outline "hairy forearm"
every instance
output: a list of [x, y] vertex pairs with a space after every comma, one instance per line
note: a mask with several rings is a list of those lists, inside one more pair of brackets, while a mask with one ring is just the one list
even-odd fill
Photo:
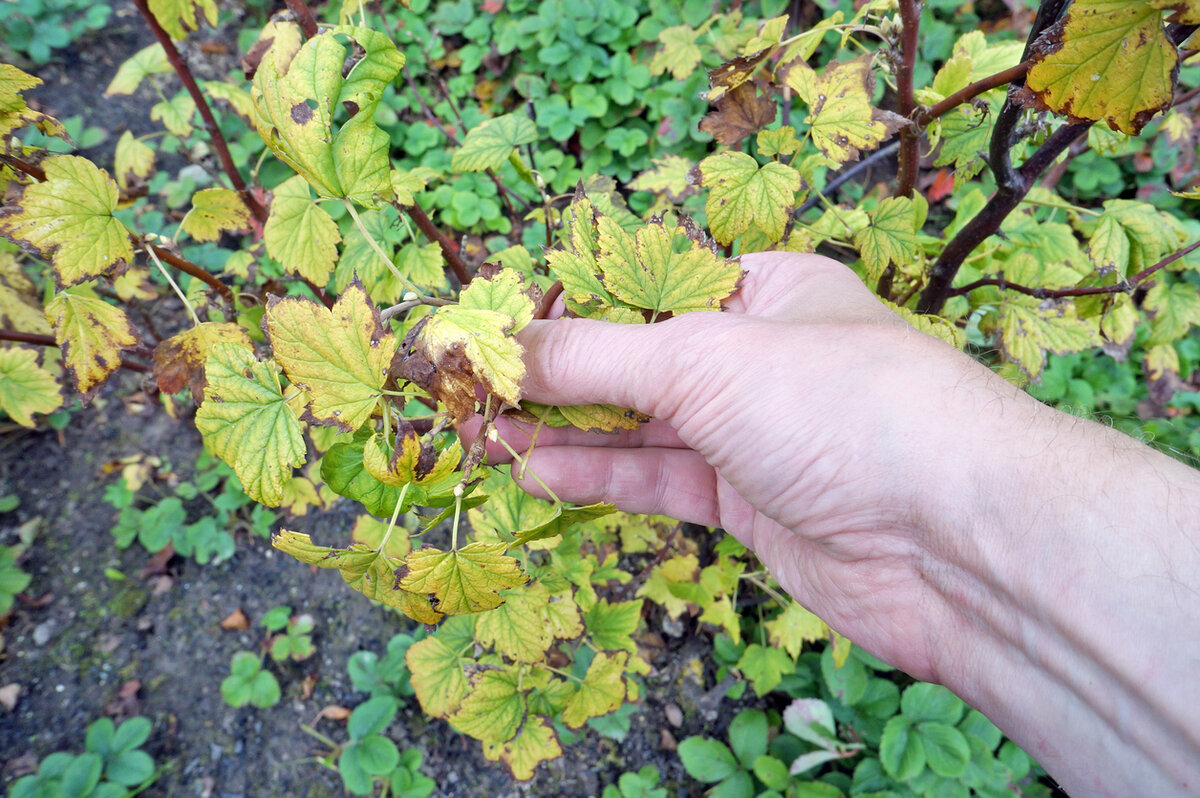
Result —
[[994, 720], [1076, 795], [1182, 794], [1200, 789], [1200, 726], [1193, 721], [1200, 701], [1200, 477], [1198, 473], [1114, 431], [1011, 396], [987, 401], [975, 445], [982, 446], [976, 468], [957, 477], [966, 482], [949, 494], [974, 498], [943, 511], [949, 521], [923, 567], [926, 580], [945, 598], [958, 627], [950, 633], [939, 677]]

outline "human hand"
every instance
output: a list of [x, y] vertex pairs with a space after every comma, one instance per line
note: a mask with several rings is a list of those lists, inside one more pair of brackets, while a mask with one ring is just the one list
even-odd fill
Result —
[[[519, 336], [527, 351], [524, 396], [548, 404], [614, 403], [655, 417], [639, 430], [603, 436], [569, 428], [543, 429], [527, 466], [561, 498], [584, 503], [609, 501], [628, 511], [666, 515], [728, 530], [756, 553], [786, 590], [855, 643], [919, 678], [937, 679], [941, 649], [933, 611], [954, 612], [932, 595], [919, 567], [940, 544], [934, 529], [947, 511], [940, 494], [948, 474], [941, 462], [958, 434], [952, 407], [1016, 398], [1019, 392], [946, 344], [917, 332], [878, 301], [846, 266], [812, 254], [766, 253], [742, 258], [748, 276], [724, 313], [692, 313], [649, 326], [616, 325], [579, 319], [533, 322]], [[528, 443], [528, 429], [501, 421], [500, 434], [519, 451]], [[527, 479], [525, 488], [544, 497], [541, 487]], [[980, 395], [964, 404], [961, 394], [968, 389]]]

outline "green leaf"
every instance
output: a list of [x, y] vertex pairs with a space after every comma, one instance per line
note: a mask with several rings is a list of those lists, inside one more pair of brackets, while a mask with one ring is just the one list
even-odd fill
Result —
[[815, 698], [800, 698], [793, 701], [783, 713], [783, 722], [787, 731], [799, 738], [818, 747], [827, 748], [836, 740], [836, 728], [831, 708], [826, 702]]
[[795, 670], [795, 665], [787, 652], [777, 648], [751, 644], [743, 654], [737, 665], [745, 677], [750, 680], [756, 694], [761, 697], [779, 685], [784, 675], [791, 673]]
[[365, 445], [371, 434], [369, 430], [364, 429], [350, 441], [342, 441], [333, 445], [321, 460], [321, 476], [331, 489], [338, 494], [362, 503], [369, 513], [386, 518], [391, 515], [399, 499], [400, 488], [380, 482], [366, 470], [364, 462]]
[[810, 132], [814, 143], [827, 156], [840, 164], [859, 159], [861, 152], [875, 149], [906, 123], [902, 116], [872, 107], [873, 79], [870, 54], [847, 62], [830, 62], [819, 76], [801, 60], [793, 61], [787, 72], [786, 82], [810, 108], [811, 113], [805, 120], [811, 127]]
[[698, 780], [707, 783], [719, 782], [739, 771], [738, 761], [726, 746], [719, 741], [706, 737], [692, 736], [679, 743], [678, 753], [685, 769], [689, 775]]
[[875, 282], [891, 262], [901, 266], [910, 264], [917, 258], [916, 229], [916, 215], [912, 199], [905, 197], [892, 197], [882, 201], [871, 216], [871, 225], [855, 234], [855, 245], [860, 249], [870, 280]]
[[221, 188], [208, 188], [197, 192], [192, 199], [193, 207], [187, 214], [181, 225], [183, 231], [198, 241], [217, 241], [222, 233], [247, 230], [250, 224], [250, 212], [237, 193], [233, 190]]
[[420, 549], [409, 554], [399, 584], [404, 590], [435, 595], [437, 601], [436, 610], [448, 614], [459, 614], [477, 612], [494, 608], [504, 601], [497, 593], [503, 590], [525, 584], [526, 579], [516, 559], [504, 555], [507, 544], [475, 542], [454, 551], [444, 552], [434, 548]]
[[511, 113], [487, 120], [469, 131], [458, 150], [454, 154], [450, 168], [455, 171], [477, 172], [500, 169], [520, 145], [534, 142], [537, 137], [536, 125], [524, 113]]
[[711, 231], [718, 242], [728, 244], [751, 228], [756, 226], [773, 242], [782, 238], [788, 219], [795, 206], [795, 194], [804, 186], [798, 171], [775, 161], [760, 167], [752, 157], [743, 153], [730, 151], [710, 156], [699, 163], [703, 186], [710, 188], [706, 204], [706, 211]]
[[766, 753], [768, 740], [768, 725], [765, 713], [756, 709], [747, 709], [738, 713], [729, 724], [728, 735], [733, 752], [744, 768], [752, 768], [755, 760]]
[[930, 721], [951, 725], [956, 724], [962, 716], [966, 705], [946, 687], [927, 683], [915, 683], [904, 690], [901, 703], [901, 710], [904, 716], [913, 722]]
[[926, 759], [925, 751], [921, 740], [908, 720], [902, 716], [895, 716], [885, 725], [879, 744], [879, 755], [885, 771], [896, 780], [903, 782], [916, 777], [925, 769]]
[[928, 766], [932, 771], [945, 778], [956, 778], [962, 775], [971, 756], [970, 747], [966, 738], [960, 731], [947, 724], [933, 722], [924, 722], [916, 725], [916, 735], [919, 736]]
[[318, 285], [324, 286], [338, 258], [337, 245], [341, 238], [336, 223], [328, 213], [312, 200], [309, 187], [302, 176], [296, 175], [276, 187], [263, 233], [267, 253], [280, 262], [286, 270], [299, 275]]
[[770, 789], [781, 791], [786, 790], [790, 782], [789, 767], [775, 757], [764, 755], [756, 758], [753, 763], [752, 767], [755, 777]]
[[411, 673], [410, 680], [423, 711], [432, 717], [446, 718], [457, 710], [467, 690], [467, 680], [463, 670], [460, 652], [453, 649], [438, 637], [429, 637], [414, 643], [407, 651], [405, 661]]
[[171, 134], [182, 139], [186, 138], [191, 135], [193, 128], [192, 120], [196, 110], [195, 100], [186, 92], [180, 92], [169, 100], [164, 100], [151, 106], [150, 117], [152, 121], [160, 121]]
[[396, 346], [394, 336], [382, 326], [377, 308], [370, 300], [361, 284], [356, 282], [345, 290], [331, 309], [306, 298], [271, 298], [267, 304], [265, 327], [270, 337], [275, 357], [293, 384], [305, 391], [309, 401], [307, 416], [320, 424], [335, 425], [344, 432], [360, 428], [374, 414]]
[[601, 252], [597, 260], [605, 287], [620, 301], [658, 313], [671, 312], [677, 314], [695, 311], [720, 311], [721, 302], [736, 291], [743, 273], [735, 262], [724, 260], [702, 245], [691, 242], [684, 252], [675, 252], [676, 233], [660, 222], [652, 222], [640, 227], [632, 237], [608, 217], [600, 217], [598, 224], [598, 242]]
[[161, 44], [156, 42], [142, 49], [121, 63], [115, 75], [105, 91], [106, 96], [133, 94], [145, 78], [155, 74], [164, 74], [174, 72]]
[[[409, 243], [400, 248], [395, 257], [395, 265], [402, 274], [418, 286], [437, 289], [445, 286], [445, 258], [440, 246], [437, 242], [424, 245]], [[387, 269], [384, 279], [392, 278], [390, 271]], [[373, 259], [378, 257], [372, 252]]]
[[1143, 0], [1078, 0], [1072, 4], [1062, 25], [1053, 27], [1033, 51], [1033, 64], [1026, 78], [1026, 87], [1049, 109], [1073, 119], [1104, 121], [1112, 128], [1136, 136], [1153, 115], [1171, 104], [1178, 55], [1163, 29], [1162, 12]]
[[504, 670], [483, 670], [472, 676], [468, 690], [458, 709], [449, 719], [450, 724], [463, 733], [485, 742], [504, 743], [511, 739], [519, 729], [526, 713], [526, 701], [523, 693], [518, 690], [517, 674]]
[[216, 0], [148, 0], [149, 9], [162, 27], [175, 39], [184, 39], [189, 32], [198, 29], [197, 11], [201, 12], [210, 25], [217, 25], [217, 9]]
[[555, 505], [553, 515], [548, 519], [534, 526], [517, 531], [512, 545], [524, 545], [528, 543], [553, 537], [562, 534], [576, 524], [596, 519], [617, 512], [614, 504], [600, 503], [578, 507], [568, 507], [561, 504]]
[[57, 294], [46, 307], [46, 318], [55, 329], [55, 340], [62, 348], [64, 360], [79, 390], [87, 400], [120, 366], [122, 349], [136, 345], [137, 337], [125, 313], [120, 309], [95, 296], [88, 288], [71, 288]]
[[643, 601], [638, 600], [609, 603], [606, 599], [598, 599], [592, 607], [587, 610], [584, 621], [588, 635], [597, 649], [614, 651], [622, 650], [635, 655], [637, 650], [632, 636], [640, 625]]
[[394, 719], [399, 705], [392, 696], [376, 696], [359, 705], [351, 714], [347, 724], [347, 732], [352, 740], [362, 740], [370, 735], [381, 734]]
[[39, 365], [37, 351], [20, 347], [0, 349], [0, 409], [20, 425], [31, 428], [35, 426], [33, 413], [46, 414], [58, 409], [62, 404], [62, 396], [54, 375]]
[[21, 196], [0, 210], [0, 231], [17, 243], [33, 248], [48, 260], [52, 260], [59, 286], [67, 286], [107, 273], [131, 260], [133, 253], [128, 229], [112, 215], [117, 206], [118, 186], [105, 171], [80, 156], [62, 155], [46, 159], [41, 165], [46, 175], [46, 181], [26, 186]]
[[282, 394], [277, 370], [273, 363], [257, 361], [251, 349], [237, 344], [220, 342], [213, 345], [206, 362], [207, 385], [202, 403], [196, 413], [196, 426], [203, 436], [206, 448], [233, 468], [248, 496], [269, 506], [276, 506], [282, 501], [284, 484], [291, 478], [293, 469], [304, 464], [306, 457], [306, 448], [298, 420]]

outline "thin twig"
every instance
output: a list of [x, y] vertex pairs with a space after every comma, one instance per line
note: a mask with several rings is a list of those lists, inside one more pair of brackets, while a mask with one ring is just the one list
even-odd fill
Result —
[[193, 100], [203, 120], [213, 148], [225, 172], [242, 201], [260, 224], [267, 220], [267, 210], [251, 192], [234, 163], [227, 145], [205, 96], [199, 87], [189, 67], [179, 52], [170, 36], [162, 27], [147, 5], [147, 0], [132, 0], [143, 16], [155, 37], [163, 48], [169, 61]]
[[142, 238], [135, 235], [134, 240], [137, 245], [143, 248], [153, 249], [155, 255], [162, 260], [187, 274], [200, 280], [214, 289], [232, 306], [234, 302], [232, 289], [223, 283], [215, 276], [201, 267], [165, 249], [149, 243]]
[[1030, 61], [1024, 61], [1011, 68], [998, 72], [974, 82], [947, 97], [943, 100], [918, 112], [915, 120], [921, 127], [925, 127], [933, 121], [959, 106], [986, 92], [1025, 77], [1031, 65]]
[[[59, 347], [58, 341], [52, 336], [29, 333], [4, 329], [0, 329], [0, 340], [46, 347]], [[151, 371], [150, 367], [142, 364], [122, 359], [119, 367], [129, 370], [144, 373]]]
[[436, 297], [426, 296], [413, 298], [389, 307], [380, 312], [380, 317], [382, 321], [386, 321], [394, 316], [422, 305], [437, 306], [445, 306], [458, 304], [454, 300], [450, 300]]
[[314, 38], [318, 33], [318, 26], [311, 11], [303, 0], [286, 0], [286, 4], [292, 12], [301, 28], [306, 38]]
[[1095, 286], [1065, 289], [1050, 289], [1013, 284], [1001, 278], [983, 278], [955, 289], [951, 295], [962, 295], [981, 287], [994, 286], [1041, 299], [1049, 299], [1084, 296], [1126, 293], [1132, 293], [1144, 286], [1148, 279], [1165, 267], [1200, 248], [1200, 239], [1190, 245], [1164, 258], [1127, 279], [1110, 286]]

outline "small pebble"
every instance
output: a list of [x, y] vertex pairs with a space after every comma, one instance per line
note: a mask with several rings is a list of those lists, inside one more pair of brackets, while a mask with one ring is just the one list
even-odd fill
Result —
[[48, 620], [38, 625], [34, 630], [32, 634], [32, 638], [34, 643], [39, 646], [44, 646], [49, 642], [53, 634], [54, 628], [54, 622]]
[[665, 713], [668, 723], [675, 728], [681, 728], [683, 721], [683, 715], [682, 711], [678, 705], [674, 703], [668, 703], [665, 707]]

